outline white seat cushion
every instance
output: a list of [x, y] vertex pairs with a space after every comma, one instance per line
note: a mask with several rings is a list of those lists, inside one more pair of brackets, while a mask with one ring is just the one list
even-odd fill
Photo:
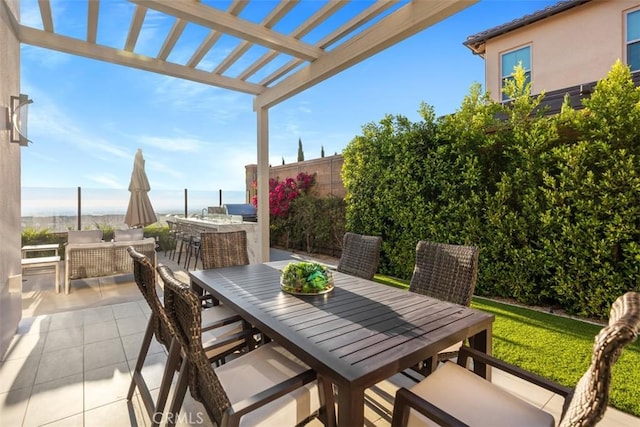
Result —
[[[411, 389], [412, 392], [471, 426], [511, 427], [542, 426], [554, 427], [555, 423], [553, 416], [546, 412], [522, 400], [478, 376], [472, 372], [454, 363], [447, 362]], [[408, 426], [435, 426], [439, 425], [411, 409], [409, 419]]]
[[68, 244], [87, 243], [101, 243], [103, 236], [103, 230], [80, 230], [82, 231], [74, 230], [69, 230], [68, 233]]
[[460, 348], [463, 344], [463, 342], [461, 341], [450, 346], [445, 349], [440, 351], [439, 353], [451, 353], [459, 351]]
[[215, 356], [223, 353], [243, 343], [243, 339], [234, 341], [224, 346], [215, 349], [207, 350], [208, 347], [216, 343], [217, 341], [230, 335], [242, 332], [243, 328], [242, 322], [238, 322], [223, 326], [202, 332], [202, 341], [207, 357], [210, 359]]
[[[215, 369], [220, 381], [227, 393], [232, 405], [284, 381], [309, 369], [309, 367], [278, 344], [270, 342]], [[240, 426], [258, 425], [271, 426], [288, 426], [297, 425], [317, 411], [320, 406], [316, 380], [306, 385], [242, 417]]]
[[237, 315], [237, 313], [226, 305], [220, 305], [202, 310], [202, 325], [204, 329], [208, 325], [220, 321], [224, 319], [232, 317]]
[[141, 227], [137, 229], [118, 229], [114, 230], [114, 241], [116, 242], [129, 241], [144, 240], [144, 231]]

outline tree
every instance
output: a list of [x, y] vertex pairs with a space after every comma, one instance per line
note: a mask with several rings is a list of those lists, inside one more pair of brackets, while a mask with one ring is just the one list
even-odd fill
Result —
[[299, 137], [298, 146], [298, 153], [297, 160], [298, 162], [303, 161], [304, 161], [304, 154], [301, 140]]
[[285, 165], [285, 161], [283, 156], [282, 159], [282, 165]]
[[325, 157], [325, 153], [324, 148], [325, 147], [321, 146], [321, 158], [324, 158]]

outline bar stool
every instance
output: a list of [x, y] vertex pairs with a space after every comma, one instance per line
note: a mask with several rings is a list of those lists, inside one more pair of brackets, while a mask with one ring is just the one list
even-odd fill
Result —
[[189, 242], [187, 246], [184, 266], [186, 270], [190, 270], [189, 269], [190, 264], [193, 257], [195, 261], [193, 269], [197, 269], [197, 263], [200, 256], [201, 242], [201, 234], [207, 230], [203, 227], [194, 225], [191, 229], [191, 232]]
[[[180, 248], [175, 250], [178, 252], [178, 256], [177, 263], [180, 265], [182, 257], [183, 251], [185, 249], [185, 245], [188, 245], [190, 239], [191, 233], [190, 226], [185, 224], [178, 223], [178, 227], [177, 238], [180, 243]], [[173, 256], [172, 261], [175, 257], [175, 251]], [[186, 257], [186, 252], [185, 255]]]
[[168, 219], [166, 220], [168, 227], [168, 240], [167, 245], [165, 249], [165, 257], [169, 251], [171, 257], [171, 253], [175, 251], [175, 246], [177, 245], [177, 241], [178, 223], [173, 219]]

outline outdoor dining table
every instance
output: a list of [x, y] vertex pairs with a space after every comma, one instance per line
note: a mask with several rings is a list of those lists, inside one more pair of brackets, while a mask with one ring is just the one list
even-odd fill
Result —
[[[189, 272], [191, 281], [211, 293], [213, 297], [237, 311], [237, 313], [307, 364], [326, 380], [331, 381], [337, 388], [338, 426], [362, 426], [364, 422], [364, 390], [402, 371], [436, 355], [440, 351], [467, 338], [475, 349], [491, 354], [491, 347], [493, 315], [334, 271], [334, 291], [321, 295], [291, 295], [280, 290], [280, 273], [288, 261], [280, 261], [234, 267]], [[473, 370], [486, 378], [490, 376], [490, 368], [477, 362]]]

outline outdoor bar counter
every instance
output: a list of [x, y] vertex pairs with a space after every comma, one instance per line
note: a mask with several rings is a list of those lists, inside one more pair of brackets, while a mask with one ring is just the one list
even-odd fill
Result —
[[212, 231], [225, 232], [237, 231], [242, 230], [246, 231], [247, 239], [247, 247], [249, 260], [251, 264], [262, 262], [258, 258], [258, 223], [243, 221], [241, 216], [233, 215], [212, 214], [199, 218], [184, 218], [176, 217], [175, 220], [180, 224], [196, 226]]

